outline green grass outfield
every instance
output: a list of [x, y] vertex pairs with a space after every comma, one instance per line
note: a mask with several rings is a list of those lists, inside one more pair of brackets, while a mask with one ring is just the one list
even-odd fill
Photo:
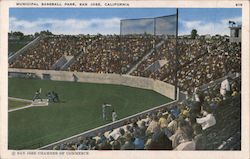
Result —
[[45, 94], [50, 90], [56, 91], [62, 101], [61, 103], [51, 104], [49, 106], [39, 107], [33, 107], [12, 112], [9, 113], [9, 134], [8, 138], [9, 142], [9, 149], [30, 149], [37, 148], [74, 135], [81, 133], [87, 130], [92, 129], [107, 123], [107, 122], [102, 121], [101, 114], [101, 106], [104, 102], [109, 103], [115, 108], [119, 119], [129, 116], [148, 109], [171, 101], [171, 99], [165, 97], [153, 91], [118, 85], [81, 83], [56, 81], [9, 78], [9, 96], [14, 97], [27, 99], [31, 99], [37, 89], [42, 88], [42, 97], [45, 98]]

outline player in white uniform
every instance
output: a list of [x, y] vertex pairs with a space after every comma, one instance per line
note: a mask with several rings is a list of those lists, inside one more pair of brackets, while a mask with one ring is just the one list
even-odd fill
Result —
[[113, 108], [112, 115], [112, 122], [116, 121], [117, 119], [117, 115], [115, 111], [114, 110]]
[[102, 106], [102, 116], [103, 120], [106, 120], [104, 121], [108, 120], [107, 113], [107, 107], [110, 107], [112, 105], [104, 103]]

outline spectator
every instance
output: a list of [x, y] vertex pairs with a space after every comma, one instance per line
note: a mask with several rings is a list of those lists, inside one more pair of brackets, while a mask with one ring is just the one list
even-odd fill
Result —
[[168, 117], [168, 113], [167, 113], [163, 115], [162, 115], [159, 120], [159, 124], [162, 132], [165, 132], [163, 133], [169, 137], [173, 135], [172, 134], [168, 128], [168, 125], [169, 123], [167, 119]]
[[195, 150], [195, 141], [192, 139], [193, 135], [193, 131], [191, 127], [190, 129], [190, 126], [184, 121], [180, 121], [180, 125], [179, 128], [174, 136], [173, 141], [173, 147], [175, 147], [174, 151], [175, 150]]
[[127, 134], [125, 138], [126, 138], [125, 142], [121, 147], [122, 150], [131, 150], [135, 149], [135, 144], [133, 142], [133, 136], [132, 138], [131, 134]]
[[83, 142], [87, 140], [82, 140], [81, 139], [80, 144], [77, 148], [77, 150], [88, 150], [88, 146], [87, 146], [86, 142]]
[[224, 101], [226, 98], [226, 96], [230, 90], [230, 85], [228, 79], [228, 77], [226, 77], [226, 79], [222, 81], [220, 89], [220, 93], [222, 96]]
[[202, 112], [203, 116], [204, 117], [198, 118], [196, 119], [198, 124], [199, 124], [201, 125], [203, 130], [204, 130], [216, 124], [216, 120], [214, 116], [211, 111], [211, 109], [207, 109], [207, 110]]
[[141, 131], [142, 130], [140, 130], [136, 131], [136, 133], [134, 135], [135, 139], [134, 140], [135, 149], [137, 150], [141, 150], [144, 149], [144, 137]]
[[114, 141], [112, 145], [112, 150], [120, 150], [121, 149], [121, 145], [119, 141]]
[[172, 143], [164, 132], [159, 130], [159, 131], [154, 133], [152, 137], [152, 139], [148, 149], [153, 150], [172, 150]]
[[155, 116], [154, 114], [153, 119], [150, 123], [146, 131], [147, 134], [154, 133], [158, 131], [159, 131], [160, 127], [158, 123], [158, 119], [156, 115]]
[[184, 120], [181, 118], [180, 117], [178, 124], [178, 128], [174, 135], [171, 137], [172, 141], [172, 145], [174, 149], [175, 148], [180, 144], [182, 143], [190, 140], [191, 137], [192, 139], [192, 132], [193, 134], [192, 130], [185, 120]]

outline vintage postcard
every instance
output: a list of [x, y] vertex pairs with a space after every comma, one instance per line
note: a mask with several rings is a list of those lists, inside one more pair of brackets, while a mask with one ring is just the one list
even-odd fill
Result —
[[101, 1], [37, 1], [8, 0], [0, 2], [1, 14], [0, 31], [0, 71], [1, 75], [0, 84], [0, 118], [0, 158], [8, 159], [21, 158], [140, 158], [169, 158], [206, 159], [210, 158], [249, 159], [249, 1], [150, 1], [115, 1], [111, 0]]

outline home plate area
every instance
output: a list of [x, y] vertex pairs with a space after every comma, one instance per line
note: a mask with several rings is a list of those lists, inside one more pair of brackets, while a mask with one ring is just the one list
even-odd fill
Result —
[[48, 99], [35, 99], [32, 103], [31, 105], [34, 106], [48, 106]]

